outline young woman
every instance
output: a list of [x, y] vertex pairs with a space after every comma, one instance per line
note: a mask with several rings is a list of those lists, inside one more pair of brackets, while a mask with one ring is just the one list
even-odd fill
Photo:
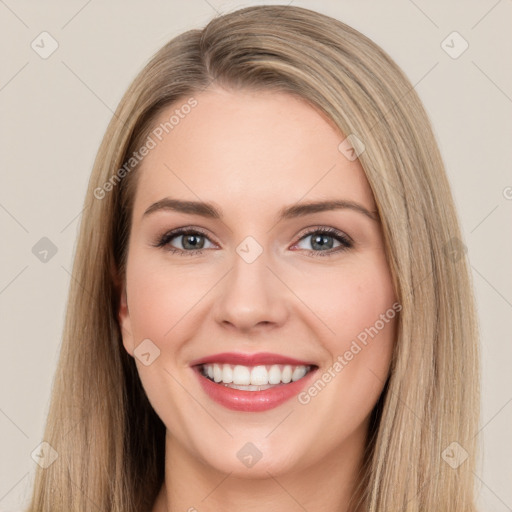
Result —
[[246, 8], [214, 19], [202, 30], [189, 30], [164, 46], [137, 77], [124, 96], [102, 142], [90, 180], [76, 254], [63, 343], [45, 435], [53, 456], [38, 472], [30, 511], [80, 510], [137, 511], [291, 510], [355, 512], [474, 510], [473, 474], [478, 413], [477, 332], [472, 294], [457, 219], [439, 151], [420, 100], [399, 67], [368, 38], [335, 19], [299, 7], [261, 6]]

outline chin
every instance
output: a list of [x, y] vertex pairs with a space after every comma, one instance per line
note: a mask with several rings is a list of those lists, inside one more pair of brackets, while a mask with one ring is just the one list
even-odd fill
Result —
[[251, 436], [236, 437], [222, 444], [218, 442], [213, 445], [200, 447], [197, 453], [202, 462], [217, 471], [242, 479], [268, 479], [270, 475], [275, 476], [292, 472], [298, 469], [297, 465], [304, 465], [305, 460], [297, 451], [296, 447], [284, 447], [281, 442], [273, 442], [269, 439], [265, 439], [267, 432], [259, 436], [254, 436], [252, 441], [247, 439]]

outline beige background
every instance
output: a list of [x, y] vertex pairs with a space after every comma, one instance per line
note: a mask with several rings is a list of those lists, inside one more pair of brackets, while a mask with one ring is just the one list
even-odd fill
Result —
[[[201, 27], [214, 15], [261, 2], [226, 2], [221, 0], [159, 1], [72, 1], [48, 2], [0, 0], [0, 35], [3, 51], [0, 73], [1, 153], [0, 223], [2, 235], [0, 278], [1, 351], [0, 424], [0, 511], [20, 511], [27, 498], [35, 466], [29, 454], [40, 444], [59, 347], [74, 245], [85, 189], [95, 154], [110, 118], [125, 89], [150, 56], [172, 37], [188, 29]], [[512, 147], [512, 32], [510, 28], [511, 0], [451, 1], [296, 1], [292, 4], [318, 10], [350, 24], [380, 44], [406, 72], [429, 112], [445, 161], [458, 208], [473, 273], [482, 332], [483, 392], [481, 441], [483, 460], [476, 474], [483, 511], [512, 511], [512, 385], [510, 332], [512, 327], [511, 241], [512, 177], [510, 170]], [[30, 46], [42, 31], [48, 31], [60, 46], [49, 58], [43, 59]], [[453, 59], [441, 48], [441, 42], [455, 30], [470, 44], [459, 58]], [[49, 237], [58, 252], [44, 264], [31, 251], [41, 237]]]

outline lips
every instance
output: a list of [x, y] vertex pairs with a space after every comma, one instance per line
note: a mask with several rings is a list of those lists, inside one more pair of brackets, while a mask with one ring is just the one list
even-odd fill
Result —
[[210, 398], [219, 404], [231, 410], [251, 412], [261, 412], [276, 407], [298, 394], [312, 378], [318, 367], [314, 363], [277, 354], [267, 353], [248, 354], [238, 353], [220, 353], [192, 361], [191, 365], [200, 382], [203, 389]]

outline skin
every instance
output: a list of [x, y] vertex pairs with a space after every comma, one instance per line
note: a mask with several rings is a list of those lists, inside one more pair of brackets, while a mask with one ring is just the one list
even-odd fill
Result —
[[[271, 352], [317, 363], [320, 377], [367, 327], [372, 326], [396, 301], [379, 221], [351, 209], [335, 209], [277, 222], [279, 209], [301, 202], [340, 199], [356, 202], [371, 212], [377, 207], [359, 161], [351, 161], [337, 149], [344, 137], [326, 117], [304, 101], [286, 93], [238, 91], [213, 88], [194, 96], [199, 104], [143, 159], [136, 191], [128, 251], [126, 278], [119, 313], [124, 347], [131, 356], [142, 340], [150, 339], [161, 353], [148, 367], [135, 357], [140, 378], [154, 409], [167, 427], [165, 481], [152, 512], [197, 510], [202, 511], [342, 511], [355, 510], [347, 505], [357, 483], [370, 415], [387, 379], [396, 331], [396, 316], [308, 403], [300, 404], [296, 397], [271, 410], [260, 412], [237, 412], [225, 408], [207, 397], [189, 363], [195, 359], [220, 352]], [[144, 215], [149, 206], [165, 198], [211, 202], [224, 214], [220, 220], [163, 209]], [[202, 228], [206, 233], [202, 254], [182, 255], [168, 251], [170, 247], [187, 251], [178, 235], [166, 247], [154, 247], [160, 236], [178, 227]], [[306, 227], [337, 229], [352, 239], [354, 247], [339, 251], [340, 243], [334, 237], [330, 256], [314, 245]], [[250, 265], [235, 250], [247, 236], [253, 236], [264, 252]], [[237, 457], [238, 451], [249, 441], [263, 454], [257, 463], [248, 469]], [[166, 121], [176, 108], [176, 104], [162, 111], [154, 126]]]

